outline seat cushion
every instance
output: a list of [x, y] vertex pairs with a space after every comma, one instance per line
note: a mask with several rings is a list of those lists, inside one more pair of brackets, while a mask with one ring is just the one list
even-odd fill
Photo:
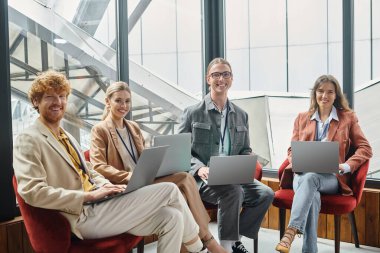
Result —
[[[322, 195], [321, 200], [322, 204], [321, 205], [321, 209], [320, 213], [340, 215], [347, 213], [352, 212], [356, 206], [356, 198], [352, 196], [332, 195]], [[293, 190], [289, 189], [282, 189], [275, 192], [275, 196], [273, 201], [273, 205], [279, 208], [291, 209], [294, 194]]]
[[130, 235], [131, 234], [122, 234], [106, 238], [96, 239], [90, 239], [84, 240], [76, 239], [72, 241], [71, 247], [69, 253], [81, 253], [85, 252], [102, 253], [123, 253], [128, 252], [136, 246], [142, 238], [142, 237]]
[[294, 191], [291, 189], [282, 189], [275, 192], [275, 194], [274, 199], [272, 204], [278, 208], [291, 209], [293, 199], [294, 195]]
[[321, 197], [322, 202], [321, 209], [320, 213], [330, 214], [341, 215], [347, 213], [352, 212], [356, 206], [356, 198], [352, 196], [332, 195], [322, 195], [322, 199]]

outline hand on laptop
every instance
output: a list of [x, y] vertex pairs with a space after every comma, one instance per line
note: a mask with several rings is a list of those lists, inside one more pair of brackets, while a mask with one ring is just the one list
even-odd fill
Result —
[[209, 167], [201, 167], [198, 171], [198, 176], [202, 179], [208, 179], [209, 171]]
[[344, 168], [343, 164], [339, 164], [339, 174], [342, 175], [344, 174]]
[[129, 172], [126, 179], [127, 181], [128, 182], [129, 182], [132, 176], [132, 172]]
[[122, 192], [126, 189], [126, 185], [116, 185], [109, 183], [100, 187], [95, 190], [89, 192], [85, 192], [84, 198], [84, 202], [89, 202], [103, 198], [107, 196]]

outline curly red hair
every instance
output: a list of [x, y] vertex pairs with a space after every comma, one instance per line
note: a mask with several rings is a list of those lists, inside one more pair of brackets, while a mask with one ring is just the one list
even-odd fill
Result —
[[64, 91], [69, 95], [71, 91], [70, 83], [64, 75], [56, 71], [50, 70], [45, 72], [40, 73], [33, 82], [30, 89], [28, 93], [29, 100], [30, 100], [34, 108], [38, 111], [38, 107], [34, 105], [34, 101], [40, 102], [44, 94], [48, 91], [53, 90], [58, 93]]

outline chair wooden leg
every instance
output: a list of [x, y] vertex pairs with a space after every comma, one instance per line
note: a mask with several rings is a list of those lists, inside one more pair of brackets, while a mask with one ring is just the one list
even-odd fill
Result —
[[254, 253], [258, 253], [258, 239], [253, 239], [253, 245]]
[[280, 241], [283, 236], [285, 232], [285, 227], [286, 213], [286, 209], [280, 208], [279, 211], [279, 220], [280, 220], [279, 224], [280, 236]]
[[144, 238], [138, 243], [137, 248], [137, 253], [144, 253]]
[[341, 216], [339, 215], [334, 215], [334, 228], [335, 246], [335, 253], [339, 253], [340, 251], [340, 230]]
[[358, 234], [357, 229], [355, 217], [354, 211], [353, 211], [348, 215], [351, 226], [351, 230], [354, 238], [355, 243], [355, 247], [358, 248], [360, 247], [359, 242]]

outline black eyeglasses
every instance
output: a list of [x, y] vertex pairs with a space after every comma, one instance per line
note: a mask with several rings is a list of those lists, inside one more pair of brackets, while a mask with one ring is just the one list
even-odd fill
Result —
[[214, 72], [209, 75], [214, 79], [218, 79], [222, 76], [224, 79], [228, 79], [232, 77], [232, 73], [228, 71], [224, 71], [226, 72]]

